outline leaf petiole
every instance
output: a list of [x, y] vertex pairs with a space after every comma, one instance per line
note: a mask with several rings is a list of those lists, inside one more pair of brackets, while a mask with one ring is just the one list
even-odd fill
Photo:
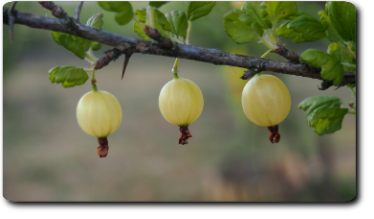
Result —
[[89, 62], [90, 62], [91, 65], [95, 65], [98, 59], [93, 53], [92, 49], [90, 47], [89, 50], [86, 51], [85, 56], [85, 60]]
[[189, 45], [189, 40], [191, 29], [192, 21], [188, 21], [188, 25], [186, 37], [186, 44]]
[[356, 58], [356, 56], [354, 52], [350, 50], [349, 50], [341, 44], [339, 43], [337, 43], [338, 46], [348, 54], [352, 57], [351, 58], [355, 60]]

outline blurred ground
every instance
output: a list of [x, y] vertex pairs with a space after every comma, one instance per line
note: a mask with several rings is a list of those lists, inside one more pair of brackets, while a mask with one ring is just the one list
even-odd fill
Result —
[[[67, 89], [59, 85], [50, 83], [47, 70], [58, 65], [76, 65], [88, 67], [87, 63], [78, 59], [71, 53], [53, 42], [49, 32], [15, 25], [15, 42], [10, 44], [6, 25], [3, 29], [4, 46], [3, 87], [3, 179], [4, 183], [3, 194], [6, 199], [13, 201], [302, 201], [327, 202], [348, 201], [354, 198], [356, 189], [356, 117], [349, 114], [345, 117], [342, 129], [334, 134], [320, 137], [306, 124], [306, 113], [297, 109], [298, 103], [307, 97], [314, 95], [333, 95], [341, 98], [346, 102], [354, 100], [348, 88], [318, 90], [319, 81], [300, 77], [276, 74], [289, 88], [292, 100], [292, 107], [289, 116], [280, 125], [281, 142], [273, 145], [269, 142], [267, 128], [257, 127], [246, 118], [240, 107], [240, 92], [231, 89], [237, 85], [229, 79], [241, 74], [237, 68], [218, 66], [180, 59], [179, 76], [191, 79], [198, 84], [203, 93], [205, 102], [203, 114], [189, 127], [193, 136], [187, 145], [178, 145], [179, 128], [164, 120], [158, 109], [158, 96], [162, 86], [172, 78], [171, 69], [175, 59], [136, 54], [132, 56], [123, 81], [120, 80], [123, 56], [97, 73], [98, 88], [108, 91], [117, 97], [123, 108], [123, 119], [120, 128], [108, 138], [110, 150], [107, 158], [99, 159], [96, 153], [97, 140], [83, 132], [78, 126], [75, 115], [76, 105], [81, 96], [91, 89], [90, 84]], [[222, 15], [234, 5], [221, 1], [209, 16], [193, 24], [191, 44], [232, 51], [239, 48], [226, 35], [221, 24]], [[131, 25], [121, 27], [112, 22], [114, 14], [104, 12], [104, 29], [129, 36], [136, 37], [131, 31]], [[20, 2], [17, 6], [18, 10], [42, 15], [48, 12], [34, 2]], [[325, 50], [327, 45], [325, 41], [303, 45], [295, 45], [290, 41], [284, 40], [291, 50], [300, 53], [309, 47]], [[86, 20], [93, 14], [102, 11], [94, 2], [85, 2], [81, 20]], [[241, 47], [244, 53], [259, 56], [265, 51], [265, 47], [252, 43]], [[316, 15], [317, 11], [323, 9], [323, 4], [309, 2], [299, 5], [304, 9], [308, 8]], [[182, 3], [173, 2], [162, 7], [160, 11], [167, 12], [177, 6], [182, 9]], [[65, 2], [59, 4], [72, 14], [77, 4]], [[134, 9], [145, 6], [146, 2], [137, 2], [133, 4]], [[105, 47], [95, 54], [100, 58], [109, 47]], [[206, 30], [214, 22], [213, 36]], [[273, 54], [268, 58], [280, 59]]]

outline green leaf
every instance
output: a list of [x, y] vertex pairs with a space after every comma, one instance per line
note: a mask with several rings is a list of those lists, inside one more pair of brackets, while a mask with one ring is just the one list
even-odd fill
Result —
[[[158, 10], [159, 9], [154, 8], [154, 12], [155, 26], [162, 36], [167, 37], [171, 29], [170, 25], [164, 14]], [[134, 13], [135, 16], [141, 24], [145, 25], [147, 13], [146, 12], [147, 8], [139, 8], [141, 9], [137, 9]], [[142, 39], [147, 40], [152, 40], [152, 39], [148, 37], [144, 31], [138, 25], [134, 25], [134, 30]]]
[[168, 13], [167, 12], [166, 17], [167, 18], [169, 25], [170, 23], [171, 32], [176, 35], [181, 37], [186, 40], [186, 36], [188, 25], [187, 17], [185, 12], [183, 11], [173, 11]]
[[267, 18], [267, 13], [264, 13], [264, 11], [268, 11], [264, 9], [266, 9], [266, 4], [265, 4], [261, 2], [250, 1], [246, 1], [243, 8], [242, 9], [251, 17], [264, 29], [271, 28], [271, 21], [270, 23], [266, 21], [266, 18], [269, 22], [268, 16]]
[[293, 30], [288, 28], [288, 24], [292, 21], [289, 21], [284, 23], [279, 27], [278, 27], [276, 32], [277, 34], [277, 35], [285, 37], [291, 39], [293, 39], [293, 42], [297, 43], [306, 42], [306, 40], [302, 38], [302, 33], [298, 33]]
[[208, 15], [216, 4], [216, 2], [214, 1], [191, 1], [187, 3], [187, 8], [186, 12], [187, 18], [189, 21], [192, 21], [202, 17]]
[[350, 54], [349, 54], [337, 43], [331, 43], [328, 48], [327, 53], [334, 57], [338, 60], [343, 64], [344, 70], [355, 71], [356, 71], [355, 63], [352, 58]]
[[342, 38], [346, 41], [351, 41], [356, 42], [356, 9], [354, 5], [352, 3], [340, 1], [331, 1], [326, 3], [326, 7], [328, 10], [328, 16], [331, 22], [336, 30]]
[[331, 96], [312, 96], [304, 100], [299, 104], [298, 108], [304, 110], [308, 110], [307, 115], [307, 121], [309, 126], [314, 128], [314, 131], [319, 135], [330, 134], [335, 132], [341, 129], [342, 125], [342, 121], [344, 117], [348, 112], [348, 108], [339, 108], [342, 102], [339, 98]]
[[61, 45], [65, 48], [72, 52], [81, 59], [85, 59], [85, 52], [90, 48], [91, 44], [92, 41], [76, 36], [64, 33], [58, 32], [52, 31], [54, 32], [51, 32], [53, 38], [57, 43]]
[[224, 16], [224, 27], [227, 34], [234, 42], [240, 44], [247, 43], [252, 41], [258, 37], [258, 34], [256, 30], [252, 26], [252, 24], [257, 24], [251, 17], [242, 11], [240, 10], [234, 9], [227, 12]]
[[57, 84], [61, 83], [63, 87], [67, 88], [72, 87], [83, 84], [88, 80], [88, 76], [84, 69], [74, 66], [58, 66], [49, 70], [49, 78], [52, 83], [57, 83]]
[[[88, 26], [99, 29], [102, 29], [103, 23], [104, 25], [102, 18], [103, 18], [103, 14], [101, 13], [97, 13], [89, 18], [86, 24]], [[92, 41], [90, 48], [95, 51], [99, 50], [102, 46], [102, 44], [98, 42]]]
[[150, 0], [149, 5], [153, 7], [158, 8], [167, 3], [169, 2], [167, 1], [151, 1]]
[[152, 39], [146, 35], [146, 33], [136, 24], [138, 23], [134, 23], [134, 27], [133, 28], [134, 32], [138, 34], [143, 40], [153, 41], [153, 39]]
[[102, 13], [98, 13], [90, 17], [87, 21], [86, 25], [94, 28], [101, 29], [103, 29], [100, 27], [102, 27], [104, 23], [103, 22], [102, 17], [103, 19], [103, 15]]
[[277, 23], [290, 16], [295, 14], [298, 11], [296, 2], [278, 1], [267, 1], [266, 3], [268, 15], [270, 20], [274, 22], [272, 23]]
[[102, 45], [101, 43], [94, 41], [92, 41], [90, 48], [94, 51], [99, 51], [97, 50], [101, 49]]
[[321, 74], [322, 78], [329, 81], [333, 81], [334, 86], [339, 86], [344, 76], [344, 70], [343, 66], [338, 59], [322, 51], [315, 49], [308, 49], [301, 54], [300, 60], [305, 63], [312, 65], [312, 66], [321, 67]]
[[342, 41], [342, 39], [334, 27], [331, 23], [329, 18], [326, 14], [324, 10], [320, 11], [318, 13], [320, 20], [321, 24], [327, 29], [327, 38], [332, 42], [337, 42]]
[[161, 26], [162, 30], [169, 31], [170, 33], [171, 29], [170, 25], [164, 14], [157, 9], [154, 9], [154, 15], [156, 27], [159, 31]]
[[146, 8], [141, 8], [134, 11], [135, 18], [136, 17], [141, 23], [145, 23], [146, 21]]
[[108, 11], [115, 12], [116, 12], [115, 17], [116, 22], [120, 25], [124, 25], [130, 22], [134, 16], [131, 4], [127, 1], [99, 1], [98, 4], [104, 9]]
[[304, 14], [291, 21], [287, 22], [283, 24], [277, 29], [277, 33], [279, 36], [283, 36], [287, 38], [292, 38], [295, 43], [308, 42], [319, 40], [325, 37], [326, 37], [326, 30], [319, 20], [310, 15], [306, 14]]

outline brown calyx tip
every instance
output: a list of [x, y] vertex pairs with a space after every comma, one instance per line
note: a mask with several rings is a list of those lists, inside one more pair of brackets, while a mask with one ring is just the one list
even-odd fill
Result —
[[278, 132], [278, 125], [274, 125], [276, 126], [268, 127], [268, 131], [270, 132], [269, 137], [269, 139], [271, 143], [278, 143], [280, 139], [280, 134]]
[[188, 138], [192, 137], [192, 136], [188, 128], [188, 124], [187, 126], [180, 126], [179, 131], [180, 129], [181, 135], [179, 139], [179, 144], [185, 145], [183, 144], [188, 144], [187, 139], [188, 141]]
[[103, 137], [105, 138], [98, 138], [98, 141], [100, 145], [97, 147], [97, 151], [100, 158], [103, 158], [107, 156], [109, 148], [108, 146], [108, 142], [107, 137]]

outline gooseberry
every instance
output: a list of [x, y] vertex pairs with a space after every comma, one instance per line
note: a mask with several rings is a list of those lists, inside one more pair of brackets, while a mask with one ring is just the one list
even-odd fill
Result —
[[100, 157], [106, 157], [109, 148], [108, 145], [107, 136], [108, 136], [117, 130], [120, 125], [122, 117], [122, 113], [121, 106], [116, 97], [109, 93], [109, 92], [97, 90], [94, 90], [89, 92], [82, 96], [78, 103], [77, 108], [77, 117], [78, 123], [82, 130], [88, 134], [92, 136], [97, 137], [100, 145], [97, 149], [98, 153]]
[[179, 126], [180, 128], [181, 135], [179, 139], [179, 144], [188, 144], [187, 139], [192, 136], [188, 128], [188, 125], [195, 121], [200, 115], [203, 109], [204, 103], [203, 96], [201, 91], [197, 85], [192, 81], [187, 79], [181, 78], [176, 77], [164, 85], [160, 93], [159, 100], [159, 106], [161, 113], [166, 120], [172, 124]]
[[271, 132], [269, 138], [272, 143], [279, 142], [280, 136], [278, 132], [278, 124], [286, 118], [291, 108], [291, 99], [290, 94], [285, 84], [277, 77], [270, 75], [259, 75], [257, 74], [248, 81], [243, 90], [242, 95], [242, 106], [245, 114], [250, 121], [260, 126], [268, 127], [268, 130]]

